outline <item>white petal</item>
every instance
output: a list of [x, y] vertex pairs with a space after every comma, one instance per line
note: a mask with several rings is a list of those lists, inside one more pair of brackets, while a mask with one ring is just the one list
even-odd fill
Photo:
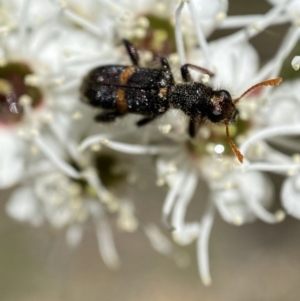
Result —
[[300, 112], [300, 96], [297, 90], [300, 84], [299, 79], [294, 81], [287, 81], [283, 83], [277, 88], [273, 90], [269, 97], [270, 101], [269, 107], [264, 118], [267, 123], [272, 126], [281, 125], [295, 124], [295, 123], [299, 122]]
[[0, 151], [0, 188], [7, 188], [17, 183], [21, 178], [24, 172], [24, 157], [26, 155], [23, 143], [19, 139], [13, 132], [0, 131], [0, 146], [1, 144]]
[[99, 251], [104, 262], [109, 268], [115, 269], [119, 267], [120, 263], [119, 257], [115, 246], [112, 231], [101, 205], [96, 202], [90, 202], [89, 205], [90, 209], [90, 213], [92, 214], [94, 222], [96, 228], [96, 232]]
[[300, 12], [300, 2], [297, 0], [292, 0], [294, 1], [290, 1], [289, 6], [288, 4], [287, 10], [291, 19], [295, 22], [295, 24], [299, 26]]
[[49, 147], [49, 142], [48, 144], [43, 140], [46, 140], [39, 137], [35, 138], [35, 142], [38, 147], [51, 162], [55, 165], [65, 174], [73, 178], [77, 179], [81, 178], [81, 174], [73, 167], [64, 160], [64, 158], [60, 157], [56, 152], [55, 154], [55, 149], [51, 149], [51, 147]]
[[[232, 89], [235, 88], [234, 95], [238, 96], [248, 88], [249, 88], [249, 79], [253, 78], [258, 69], [259, 58], [257, 53], [253, 47], [248, 42], [244, 42], [232, 44], [226, 39], [221, 39], [214, 42], [210, 43], [210, 49], [213, 68], [211, 71], [215, 73], [215, 77], [213, 79], [214, 83], [219, 87], [223, 87]], [[203, 66], [203, 62], [198, 51], [193, 50], [188, 55], [189, 61], [196, 65]], [[199, 77], [199, 72], [194, 74], [192, 71], [196, 78]]]
[[187, 174], [182, 185], [179, 185], [180, 189], [174, 208], [172, 215], [172, 227], [176, 228], [175, 229], [175, 233], [177, 231], [179, 232], [184, 231], [185, 223], [185, 217], [187, 209], [188, 206], [191, 201], [198, 183], [198, 178], [196, 170], [190, 170]]
[[34, 226], [39, 226], [43, 223], [43, 218], [39, 213], [37, 201], [31, 190], [28, 188], [19, 188], [14, 192], [9, 200], [6, 204], [5, 209], [6, 213], [12, 218], [20, 222], [28, 222]]
[[198, 237], [201, 232], [201, 225], [197, 222], [193, 222], [191, 223], [186, 223], [180, 228], [182, 229], [175, 229], [172, 233], [173, 240], [178, 244], [183, 245], [187, 245], [192, 243]]
[[260, 140], [266, 139], [279, 136], [281, 135], [284, 136], [294, 136], [299, 135], [300, 131], [300, 124], [297, 124], [293, 125], [284, 125], [275, 127], [265, 128], [252, 135], [247, 139], [246, 139], [240, 147], [240, 153], [245, 154], [247, 150], [251, 145]]
[[73, 224], [67, 229], [66, 236], [67, 243], [72, 247], [75, 247], [81, 242], [83, 234], [83, 229], [81, 225], [77, 224]]
[[215, 201], [220, 214], [225, 221], [236, 225], [240, 225], [246, 222], [253, 222], [256, 218], [243, 202], [241, 202], [239, 194], [237, 190], [229, 189], [231, 190], [226, 190], [221, 194], [215, 195]]
[[200, 276], [204, 285], [209, 286], [211, 283], [211, 278], [209, 266], [209, 252], [208, 247], [210, 234], [213, 223], [214, 217], [214, 207], [211, 203], [208, 208], [204, 214], [202, 219], [201, 222], [201, 232], [198, 239], [197, 244], [198, 269], [199, 269]]
[[117, 224], [120, 229], [124, 231], [131, 232], [132, 232], [136, 231], [139, 225], [138, 219], [136, 218], [135, 213], [135, 209], [133, 201], [127, 200], [126, 199], [121, 202], [119, 210], [119, 214], [117, 220]]
[[266, 0], [269, 2], [274, 5], [276, 5], [286, 2], [286, 0]]
[[111, 229], [107, 221], [103, 220], [102, 220], [97, 223], [96, 227], [96, 231], [98, 242], [98, 248], [103, 260], [107, 266], [113, 269], [118, 268], [120, 264], [119, 256], [118, 256], [113, 239]]
[[298, 71], [300, 68], [300, 56], [295, 56], [292, 61], [291, 64], [295, 71]]
[[[228, 6], [228, 1], [226, 0], [221, 1], [217, 0], [208, 1], [204, 0], [194, 0], [193, 6], [195, 9], [195, 14], [199, 21], [201, 27], [206, 37], [214, 30], [227, 14]], [[193, 23], [187, 7], [185, 7], [183, 11], [182, 18], [183, 23], [187, 25], [187, 30], [191, 31], [196, 24]]]
[[184, 172], [178, 172], [176, 176], [176, 178], [168, 193], [164, 202], [163, 209], [163, 214], [162, 218], [165, 224], [170, 227], [168, 221], [168, 217], [171, 212], [179, 192], [180, 192], [182, 185], [186, 176], [186, 173]]
[[44, 210], [47, 218], [51, 225], [56, 228], [62, 228], [69, 224], [72, 219], [72, 213], [68, 207], [63, 207], [57, 208], [54, 206], [48, 206], [46, 205]]
[[224, 183], [224, 190], [213, 193], [213, 198], [222, 217], [228, 222], [238, 225], [248, 222], [248, 223], [254, 221], [257, 217], [265, 221], [265, 222], [274, 223], [281, 221], [284, 217], [283, 211], [279, 211], [273, 214], [264, 209], [271, 204], [272, 198], [273, 188], [270, 181], [262, 174], [258, 172], [248, 172], [242, 175], [238, 172], [234, 172], [227, 177]]
[[298, 174], [297, 176], [288, 178], [284, 181], [281, 192], [281, 202], [283, 206], [287, 212], [289, 214], [295, 218], [300, 219], [300, 178]]
[[149, 224], [145, 226], [144, 231], [152, 246], [156, 251], [165, 255], [169, 255], [172, 253], [173, 249], [172, 244], [167, 237], [163, 235], [159, 228], [155, 225], [153, 224]]

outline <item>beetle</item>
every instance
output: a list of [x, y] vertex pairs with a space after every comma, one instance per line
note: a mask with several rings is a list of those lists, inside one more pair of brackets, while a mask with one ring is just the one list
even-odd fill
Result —
[[270, 79], [259, 83], [251, 87], [238, 98], [233, 100], [230, 93], [226, 90], [213, 90], [213, 88], [200, 82], [193, 81], [188, 69], [193, 69], [213, 77], [213, 73], [206, 69], [192, 64], [184, 64], [181, 68], [182, 83], [176, 83], [172, 74], [168, 60], [164, 57], [160, 57], [161, 68], [156, 69], [144, 68], [139, 66], [139, 57], [137, 49], [127, 40], [123, 39], [123, 43], [132, 62], [132, 66], [114, 65], [110, 65], [100, 66], [93, 69], [84, 77], [80, 89], [81, 97], [82, 101], [92, 106], [105, 110], [95, 116], [95, 120], [99, 122], [107, 122], [115, 120], [118, 117], [123, 116], [129, 113], [139, 114], [145, 116], [137, 122], [137, 126], [143, 126], [165, 113], [171, 108], [181, 109], [190, 118], [188, 131], [190, 136], [194, 139], [201, 121], [208, 121], [215, 124], [225, 123], [226, 129], [226, 133], [229, 144], [240, 162], [242, 163], [243, 157], [230, 137], [229, 132], [228, 125], [236, 122], [239, 112], [235, 105], [246, 94], [256, 88], [269, 85], [272, 86], [277, 85], [281, 82], [281, 78]]

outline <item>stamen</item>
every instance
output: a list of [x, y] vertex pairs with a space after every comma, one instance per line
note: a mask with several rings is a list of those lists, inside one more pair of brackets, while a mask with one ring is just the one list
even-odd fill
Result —
[[293, 163], [287, 164], [283, 164], [265, 163], [254, 163], [247, 166], [247, 171], [263, 171], [272, 172], [280, 174], [286, 173], [292, 170], [300, 170], [300, 165], [298, 164]]
[[90, 212], [93, 218], [93, 222], [94, 222], [96, 229], [97, 238], [99, 251], [103, 260], [107, 266], [113, 269], [117, 269], [120, 265], [120, 261], [114, 242], [112, 231], [110, 225], [107, 220], [105, 213], [100, 203], [90, 203]]
[[82, 177], [80, 173], [67, 163], [50, 149], [41, 138], [37, 137], [37, 138], [33, 139], [37, 146], [52, 163], [56, 166], [65, 174], [75, 179], [79, 179]]
[[[106, 134], [102, 134], [100, 135], [96, 135], [85, 138], [81, 143], [78, 149], [81, 153], [82, 152], [93, 145], [99, 143], [103, 144], [104, 139], [105, 140], [108, 141], [107, 138], [111, 138], [113, 135]], [[114, 135], [114, 137], [118, 136], [122, 137], [123, 136], [131, 133], [132, 131], [133, 130], [128, 130], [126, 131], [121, 131], [116, 135]]]
[[175, 21], [175, 31], [176, 43], [177, 51], [179, 55], [180, 61], [181, 66], [185, 64], [185, 53], [183, 40], [181, 28], [181, 12], [185, 2], [181, 1], [177, 9], [176, 8]]
[[102, 36], [104, 32], [101, 30], [100, 32], [101, 27], [97, 27], [95, 26], [90, 22], [80, 16], [72, 11], [73, 10], [68, 9], [67, 5], [65, 2], [58, 3], [59, 6], [60, 4], [61, 9], [64, 14], [69, 20], [74, 22], [84, 28], [84, 29], [98, 37], [100, 37]]
[[185, 178], [187, 175], [186, 171], [181, 171], [183, 172], [179, 172], [175, 179], [174, 183], [168, 193], [163, 206], [162, 213], [162, 220], [166, 227], [168, 227], [171, 231], [173, 228], [168, 221], [168, 217], [172, 210], [179, 193], [180, 193], [181, 188], [183, 185]]
[[253, 90], [260, 87], [265, 86], [275, 86], [280, 84], [282, 80], [283, 79], [279, 77], [277, 78], [271, 79], [263, 81], [251, 87], [247, 90], [238, 98], [233, 101], [234, 104], [237, 104], [241, 98]]
[[117, 217], [117, 224], [120, 230], [122, 230], [128, 232], [133, 232], [137, 230], [139, 225], [139, 222], [134, 214], [135, 209], [133, 203], [127, 200], [123, 201], [120, 207], [118, 219]]
[[83, 116], [82, 112], [78, 111], [77, 111], [73, 113], [72, 118], [74, 120], [80, 120], [84, 117]]
[[232, 149], [232, 150], [239, 161], [241, 163], [243, 163], [243, 156], [231, 138], [229, 132], [229, 128], [227, 123], [225, 123], [226, 130], [226, 134], [227, 138], [229, 144]]
[[[172, 148], [168, 147], [151, 146], [143, 145], [137, 145], [119, 142], [109, 140], [105, 140], [105, 146], [106, 146], [114, 150], [119, 151], [124, 153], [135, 154], [155, 154], [170, 151], [172, 151]], [[92, 136], [87, 138], [83, 141], [79, 147], [79, 151], [83, 151], [89, 147], [99, 142], [103, 144], [103, 140], [109, 136], [105, 135], [98, 135], [96, 136]]]
[[19, 28], [19, 36], [18, 40], [20, 49], [24, 50], [26, 43], [28, 39], [25, 39], [25, 35], [26, 35], [28, 29], [27, 26], [28, 9], [30, 4], [30, 0], [24, 0], [23, 3], [21, 10], [19, 21], [18, 30]]
[[114, 203], [117, 204], [117, 200], [116, 199], [105, 187], [102, 183], [101, 179], [98, 177], [94, 169], [88, 169], [83, 172], [83, 178], [85, 178], [89, 185], [95, 190], [100, 201], [108, 206]]
[[66, 236], [66, 240], [68, 244], [72, 247], [76, 247], [81, 242], [83, 234], [83, 227], [80, 226], [82, 225], [77, 224], [73, 224], [67, 229]]
[[201, 225], [202, 227], [201, 232], [199, 236], [197, 244], [198, 262], [198, 266], [200, 274], [200, 276], [202, 280], [204, 285], [209, 286], [211, 283], [211, 279], [209, 265], [209, 255], [208, 248], [209, 238], [214, 218], [214, 215], [215, 209], [211, 202], [208, 208], [203, 217], [201, 221]]
[[[247, 26], [254, 23], [258, 23], [258, 21], [265, 17], [262, 15], [245, 15], [241, 16], [229, 16], [225, 19], [224, 19], [220, 25], [220, 28], [225, 29], [231, 28], [235, 28]], [[278, 16], [278, 18], [272, 22], [273, 25], [278, 24], [280, 24], [288, 22], [289, 18], [288, 16]]]
[[278, 210], [273, 214], [265, 209], [258, 200], [254, 197], [250, 198], [245, 198], [245, 202], [246, 201], [248, 205], [256, 215], [256, 216], [262, 220], [267, 223], [271, 223], [271, 224], [280, 222], [284, 220], [285, 216], [285, 215], [284, 211], [280, 210]]
[[170, 255], [172, 252], [173, 248], [172, 244], [169, 240], [160, 230], [155, 224], [149, 224], [144, 227], [144, 232], [149, 240], [154, 250], [165, 255]]
[[273, 8], [267, 13], [261, 16], [261, 19], [254, 23], [259, 25], [259, 29], [253, 27], [253, 23], [251, 24], [247, 27], [242, 29], [236, 33], [232, 35], [230, 39], [233, 43], [243, 41], [246, 39], [248, 40], [261, 32], [271, 25], [275, 23], [282, 14], [282, 11], [285, 10], [286, 3], [287, 2], [283, 1], [278, 5], [277, 5]]
[[297, 71], [300, 69], [300, 56], [295, 56], [292, 61], [291, 64], [294, 70]]
[[287, 33], [278, 50], [276, 54], [273, 59], [272, 59], [259, 71], [258, 76], [256, 76], [257, 81], [259, 81], [264, 78], [266, 77], [270, 77], [277, 76], [279, 73], [282, 67], [282, 65], [285, 59], [291, 52], [293, 48], [294, 48], [300, 37], [300, 28], [298, 27], [291, 27]]
[[188, 206], [195, 192], [198, 183], [198, 179], [196, 169], [192, 169], [188, 171], [188, 175], [185, 177], [183, 185], [179, 186], [181, 187], [173, 212], [172, 217], [172, 226], [176, 228], [175, 229], [179, 231], [183, 231], [185, 227], [185, 217], [187, 209]]
[[286, 135], [284, 136], [291, 135], [299, 135], [300, 131], [300, 124], [297, 124], [293, 125], [289, 125], [267, 128], [258, 132], [245, 141], [240, 148], [243, 153], [245, 153], [250, 146], [251, 145], [257, 141], [264, 139], [267, 139], [275, 136]]
[[220, 24], [220, 28], [234, 28], [246, 26], [253, 23], [258, 21], [261, 20], [262, 16], [263, 15], [244, 15], [242, 16], [229, 16]]
[[196, 9], [193, 0], [190, 0], [189, 3], [189, 7], [192, 19], [195, 25], [195, 29], [198, 42], [200, 47], [203, 52], [204, 61], [207, 63], [208, 70], [213, 70], [210, 58], [210, 53], [209, 49], [208, 44], [202, 30], [202, 28], [200, 24], [199, 19], [196, 13]]

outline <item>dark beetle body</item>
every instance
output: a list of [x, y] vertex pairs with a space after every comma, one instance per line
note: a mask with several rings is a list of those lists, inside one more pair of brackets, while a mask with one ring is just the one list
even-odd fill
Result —
[[130, 42], [124, 40], [124, 44], [133, 63], [133, 66], [110, 65], [97, 67], [89, 72], [84, 79], [81, 88], [82, 100], [92, 106], [106, 109], [96, 116], [96, 120], [103, 122], [112, 121], [117, 117], [130, 113], [139, 114], [145, 116], [137, 124], [140, 126], [146, 124], [167, 111], [170, 107], [181, 109], [190, 119], [189, 132], [191, 136], [195, 136], [198, 124], [200, 120], [208, 120], [214, 123], [218, 123], [224, 121], [230, 123], [235, 121], [238, 111], [232, 101], [231, 96], [226, 90], [215, 91], [210, 87], [198, 82], [192, 82], [188, 68], [192, 68], [207, 74], [212, 75], [208, 70], [189, 64], [182, 66], [181, 71], [184, 82], [179, 84], [174, 81], [168, 62], [165, 58], [161, 58], [161, 63], [162, 67], [158, 69], [142, 68], [138, 66], [138, 54], [136, 50]]
[[173, 79], [168, 72], [158, 69], [153, 69], [139, 68], [128, 66], [122, 66], [114, 65], [112, 66], [104, 66], [93, 69], [86, 77], [84, 87], [90, 87], [84, 91], [85, 99], [88, 103], [94, 106], [116, 111], [120, 115], [124, 114], [129, 112], [149, 116], [157, 116], [167, 111], [169, 107], [169, 103], [167, 97], [168, 89], [172, 84]]
[[214, 90], [210, 87], [198, 82], [193, 82], [188, 69], [191, 68], [211, 76], [214, 74], [203, 68], [190, 64], [186, 64], [181, 67], [181, 73], [184, 83], [175, 83], [167, 59], [161, 58], [161, 69], [152, 69], [139, 67], [139, 58], [138, 53], [134, 46], [128, 40], [123, 40], [124, 44], [132, 62], [133, 66], [110, 65], [97, 67], [89, 72], [83, 80], [81, 87], [81, 97], [84, 102], [90, 105], [104, 109], [104, 111], [97, 115], [95, 119], [100, 122], [114, 121], [116, 117], [131, 113], [139, 114], [145, 117], [138, 121], [136, 125], [141, 126], [146, 124], [167, 111], [171, 107], [182, 110], [186, 115], [190, 117], [189, 128], [189, 135], [194, 138], [202, 121], [209, 121], [213, 123], [224, 123], [226, 130], [226, 134], [229, 144], [239, 161], [243, 163], [243, 156], [239, 151], [230, 136], [228, 125], [235, 122], [239, 112], [235, 106], [242, 97], [250, 92], [254, 89], [265, 86], [273, 86], [277, 85], [281, 82], [282, 78], [276, 78], [263, 81], [251, 87], [247, 90], [238, 98], [233, 101], [229, 92], [225, 90]]

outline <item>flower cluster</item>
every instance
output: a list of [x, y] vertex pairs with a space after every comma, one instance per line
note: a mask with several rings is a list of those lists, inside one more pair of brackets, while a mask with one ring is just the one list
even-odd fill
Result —
[[[77, 0], [47, 1], [14, 0], [0, 2], [1, 23], [0, 28], [0, 188], [4, 189], [19, 184], [5, 206], [7, 214], [16, 220], [38, 226], [45, 222], [56, 228], [65, 228], [67, 241], [71, 247], [78, 245], [83, 234], [84, 223], [92, 221], [97, 235], [100, 254], [107, 265], [113, 268], [119, 266], [119, 257], [115, 247], [111, 225], [112, 219], [122, 231], [133, 232], [139, 228], [145, 233], [154, 249], [183, 265], [189, 261], [176, 245], [187, 245], [196, 241], [200, 276], [205, 286], [211, 283], [208, 246], [214, 218], [218, 211], [225, 222], [239, 226], [260, 219], [268, 223], [281, 223], [286, 213], [300, 219], [300, 161], [299, 144], [296, 139], [300, 131], [300, 107], [299, 80], [290, 80], [280, 71], [300, 38], [300, 5], [298, 0], [270, 0], [271, 8], [267, 13], [259, 15], [227, 16], [228, 0], [192, 0], [176, 3], [170, 0], [133, 1], [124, 0], [113, 3], [105, 0], [81, 2]], [[120, 41], [123, 37], [129, 39], [140, 49], [141, 65], [146, 66], [155, 65], [157, 56], [164, 56], [169, 60], [176, 81], [181, 81], [178, 70], [186, 62], [211, 70], [214, 76], [203, 75], [191, 70], [193, 78], [213, 87], [227, 87], [237, 97], [254, 84], [281, 75], [285, 82], [278, 87], [262, 87], [247, 94], [239, 104], [240, 120], [228, 130], [244, 156], [243, 165], [237, 161], [228, 144], [224, 127], [203, 123], [194, 139], [187, 134], [188, 118], [181, 111], [172, 109], [145, 127], [137, 128], [135, 124], [138, 117], [129, 115], [111, 123], [94, 123], [96, 111], [80, 101], [80, 82], [92, 67], [109, 64], [131, 64]], [[149, 175], [149, 168], [157, 174], [156, 187], [166, 186], [168, 190], [162, 209], [162, 220], [166, 228], [171, 229], [171, 240], [161, 232], [158, 226], [135, 213], [135, 201], [128, 192]], [[289, 24], [289, 28], [274, 56], [261, 66], [259, 54], [249, 40], [271, 26], [283, 23]], [[274, 185], [266, 172], [280, 174], [282, 178], [280, 197], [283, 208], [273, 213], [268, 210], [274, 203]], [[207, 42], [214, 30], [234, 29], [234, 33]], [[300, 67], [300, 54], [296, 53], [287, 64], [295, 74]], [[197, 218], [192, 221], [186, 217], [192, 199], [198, 207]], [[208, 194], [194, 195], [197, 187], [208, 190]]]

